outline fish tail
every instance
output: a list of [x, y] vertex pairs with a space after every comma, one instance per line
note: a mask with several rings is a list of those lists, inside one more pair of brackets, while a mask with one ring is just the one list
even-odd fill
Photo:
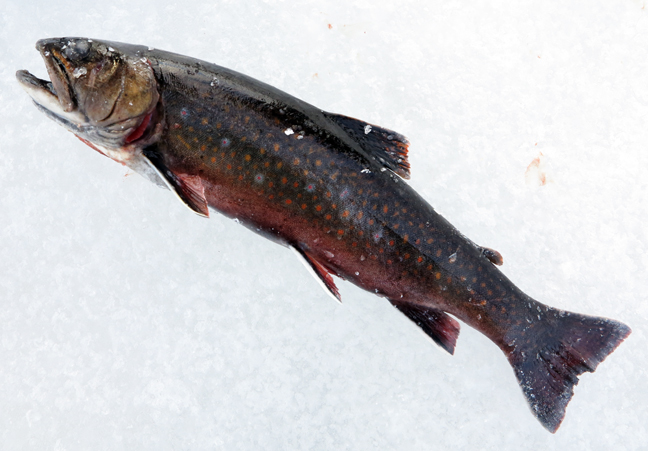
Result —
[[554, 433], [560, 425], [564, 417], [566, 407], [573, 395], [573, 388], [578, 382], [578, 376], [585, 372], [594, 372], [595, 368], [632, 332], [628, 326], [613, 320], [567, 312], [543, 306], [542, 320], [530, 322], [512, 343], [512, 350], [508, 350], [508, 357], [532, 411], [545, 428]]

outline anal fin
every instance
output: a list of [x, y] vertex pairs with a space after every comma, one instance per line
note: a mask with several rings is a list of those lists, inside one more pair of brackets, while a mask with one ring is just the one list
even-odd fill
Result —
[[393, 305], [415, 323], [436, 343], [452, 355], [460, 332], [460, 326], [458, 322], [447, 314], [442, 311], [435, 309], [422, 307], [408, 303], [390, 300]]
[[322, 286], [328, 294], [332, 296], [337, 302], [341, 303], [341, 297], [332, 277], [328, 270], [316, 260], [300, 249], [290, 245], [290, 249], [299, 256], [301, 261]]

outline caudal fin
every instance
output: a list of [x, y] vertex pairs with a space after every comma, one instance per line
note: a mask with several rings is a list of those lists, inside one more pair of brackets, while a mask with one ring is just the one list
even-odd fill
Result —
[[534, 322], [533, 326], [526, 329], [523, 338], [515, 340], [514, 350], [509, 353], [508, 357], [532, 411], [545, 428], [554, 433], [560, 425], [564, 417], [566, 407], [573, 395], [573, 388], [578, 382], [578, 376], [585, 372], [593, 372], [596, 368], [631, 332], [629, 327], [613, 320], [571, 313], [549, 308], [544, 315], [543, 321]]

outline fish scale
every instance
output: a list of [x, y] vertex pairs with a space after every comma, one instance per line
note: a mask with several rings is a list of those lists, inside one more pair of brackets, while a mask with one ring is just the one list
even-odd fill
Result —
[[207, 218], [211, 209], [233, 218], [255, 232], [292, 249], [334, 298], [341, 299], [331, 274], [345, 279], [388, 300], [445, 350], [453, 354], [460, 329], [455, 317], [476, 329], [492, 340], [506, 355], [534, 415], [552, 433], [558, 429], [581, 373], [591, 372], [632, 332], [621, 322], [563, 311], [544, 305], [522, 292], [495, 266], [503, 263], [500, 253], [473, 243], [441, 216], [403, 180], [409, 178], [408, 141], [404, 136], [373, 124], [321, 110], [264, 83], [222, 67], [180, 55], [141, 46], [76, 38], [54, 38], [37, 42], [52, 82], [38, 79], [26, 71], [18, 71], [17, 77], [38, 108], [94, 149], [175, 193], [189, 209]]
[[[501, 324], [509, 323], [511, 317], [525, 320], [532, 317], [529, 305], [517, 301], [527, 298], [518, 290], [478, 251], [478, 247], [461, 235], [408, 186], [393, 175], [384, 171], [363, 172], [364, 166], [329, 144], [331, 140], [316, 133], [307, 133], [300, 139], [284, 132], [288, 128], [307, 129], [307, 124], [294, 124], [295, 118], [301, 116], [286, 106], [269, 106], [234, 98], [230, 92], [218, 92], [205, 82], [210, 76], [198, 77], [186, 90], [195, 94], [193, 98], [174, 93], [162, 98], [166, 105], [168, 138], [160, 140], [168, 144], [161, 152], [168, 156], [167, 165], [174, 172], [188, 171], [197, 166], [205, 136], [213, 136], [215, 160], [201, 158], [202, 177], [224, 185], [235, 184], [237, 193], [249, 191], [256, 207], [252, 208], [246, 203], [227, 212], [253, 230], [272, 230], [281, 242], [306, 248], [333, 273], [362, 287], [395, 301], [412, 302], [451, 313], [469, 324], [487, 328], [489, 337], [501, 346], [505, 346]], [[274, 222], [266, 223], [257, 216], [271, 209], [286, 219], [283, 226]], [[353, 223], [346, 219], [344, 212], [363, 210], [363, 218]], [[469, 314], [465, 314], [466, 299], [470, 299]], [[310, 184], [315, 185], [312, 193], [303, 189]], [[225, 210], [216, 202], [211, 202], [216, 210]], [[256, 182], [255, 175], [261, 175], [264, 181]], [[311, 245], [312, 237], [319, 240], [316, 246]], [[280, 116], [291, 118], [282, 123]], [[318, 254], [318, 247], [328, 250]], [[276, 114], [267, 115], [270, 108]], [[217, 124], [215, 131], [209, 124]]]

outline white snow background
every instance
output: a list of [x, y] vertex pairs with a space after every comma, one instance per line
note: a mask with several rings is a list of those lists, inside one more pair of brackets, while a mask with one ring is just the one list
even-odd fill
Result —
[[[648, 299], [648, 13], [645, 1], [324, 1], [185, 1], [35, 2], [3, 0], [0, 21], [0, 450], [295, 450], [552, 449], [627, 450], [648, 448]], [[530, 413], [506, 358], [488, 339], [464, 324], [454, 357], [434, 345], [385, 300], [340, 281], [343, 305], [332, 302], [293, 254], [214, 213], [209, 221], [192, 214], [172, 195], [97, 153], [38, 111], [14, 79], [18, 68], [46, 77], [44, 65], [33, 45], [39, 38], [81, 36], [148, 45], [213, 62], [256, 77], [319, 107], [393, 129], [409, 137], [413, 187], [460, 230], [476, 242], [499, 250], [505, 258], [503, 273], [540, 302], [571, 311], [614, 318], [630, 325], [634, 332], [594, 373], [583, 375], [560, 430], [553, 436]]]

